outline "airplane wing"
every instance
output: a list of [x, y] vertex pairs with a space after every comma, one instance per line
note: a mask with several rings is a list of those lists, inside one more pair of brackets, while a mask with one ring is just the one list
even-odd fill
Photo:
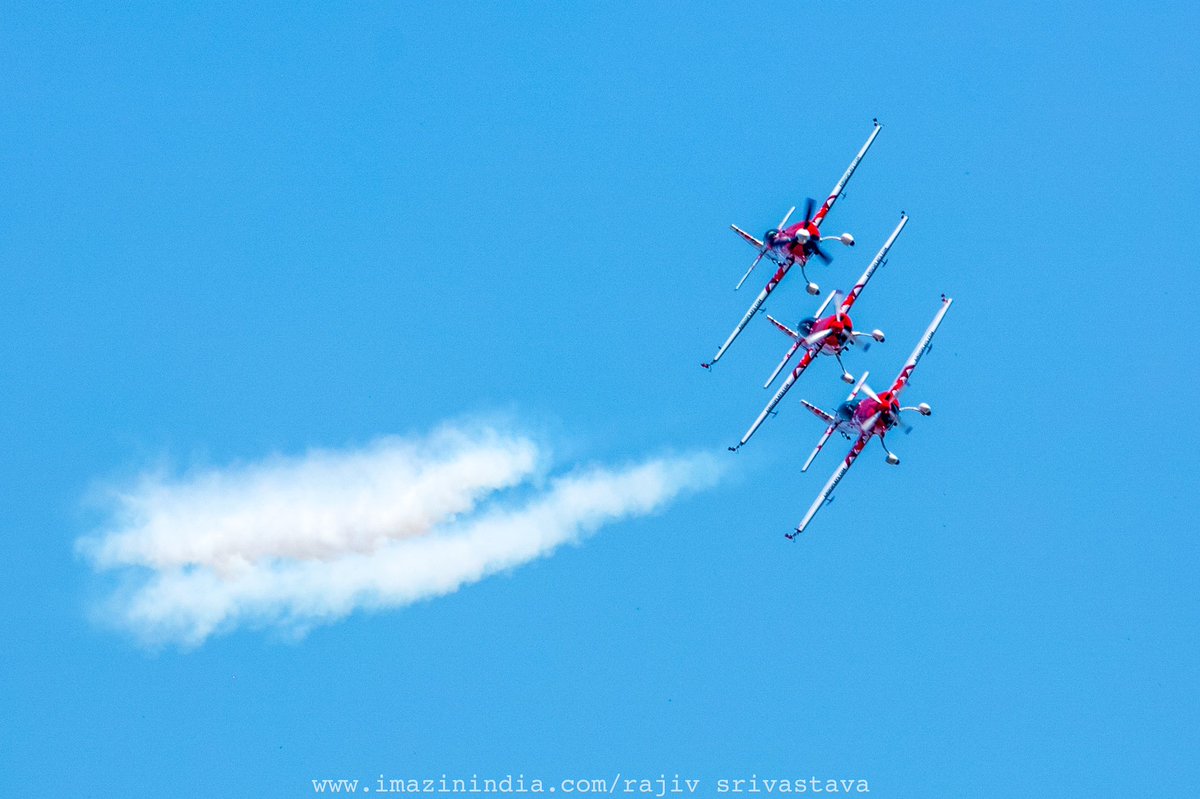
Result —
[[827, 442], [838, 426], [835, 420], [827, 427], [815, 448], [811, 453], [802, 467], [801, 471], [806, 472], [808, 468]]
[[844, 299], [839, 309], [842, 314], [848, 313], [851, 308], [874, 273], [884, 262], [891, 247], [907, 223], [908, 217], [902, 213], [900, 222], [875, 256], [855, 285]]
[[933, 337], [953, 300], [942, 295], [942, 304], [930, 325], [922, 336], [917, 345], [902, 368], [891, 388], [893, 396], [898, 396], [907, 385], [910, 379], [912, 372], [924, 353], [928, 351]]
[[792, 372], [753, 423], [742, 438], [737, 446], [730, 448], [735, 451], [745, 444], [772, 412], [798, 378], [817, 356], [819, 349], [806, 349], [804, 354]]
[[818, 228], [821, 223], [836, 201], [841, 195], [850, 179], [868, 150], [881, 130], [881, 124], [875, 119], [873, 129], [869, 137], [834, 188], [812, 221]]
[[796, 340], [785, 354], [775, 369], [768, 378], [762, 388], [767, 389], [774, 380], [786, 365], [797, 349], [804, 345], [804, 339], [797, 335]]
[[870, 430], [864, 430], [846, 457], [827, 482], [793, 533], [787, 535], [788, 539], [793, 539], [797, 535], [802, 533], [823, 505], [831, 499], [832, 493], [838, 484], [871, 438]]
[[709, 363], [702, 364], [705, 368], [709, 368], [717, 362], [745, 328], [749, 322], [760, 309], [767, 298], [791, 268], [792, 263], [790, 261], [781, 265], [772, 278], [756, 298], [737, 325]]

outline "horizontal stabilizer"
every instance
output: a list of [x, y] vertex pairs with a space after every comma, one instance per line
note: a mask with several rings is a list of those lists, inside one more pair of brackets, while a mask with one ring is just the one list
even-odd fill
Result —
[[800, 337], [799, 333], [791, 329], [768, 314], [767, 316], [768, 320], [784, 333], [793, 339], [799, 339]]
[[735, 225], [731, 225], [730, 228], [749, 244], [757, 249], [761, 250], [764, 246], [763, 242]]
[[828, 424], [832, 424], [835, 420], [834, 416], [813, 405], [806, 400], [801, 400], [802, 404], [811, 412]]

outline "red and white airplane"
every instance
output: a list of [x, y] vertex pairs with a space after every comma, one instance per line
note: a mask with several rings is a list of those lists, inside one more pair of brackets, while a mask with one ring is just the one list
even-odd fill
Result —
[[[777, 228], [768, 230], [761, 241], [735, 225], [730, 227], [748, 243], [758, 250], [758, 255], [736, 288], [739, 288], [760, 261], [766, 256], [777, 265], [777, 271], [752, 304], [749, 309], [711, 361], [701, 364], [707, 369], [717, 362], [762, 306], [768, 296], [784, 278], [793, 265], [798, 264], [807, 281], [809, 279], [803, 269], [813, 254], [826, 263], [832, 259], [819, 247], [821, 242], [838, 241], [847, 246], [854, 246], [854, 238], [848, 232], [838, 236], [822, 237], [820, 231], [821, 225], [881, 129], [880, 123], [874, 119], [874, 127], [869, 137], [816, 214], [811, 214], [815, 203], [811, 198], [807, 201], [802, 221], [790, 226], [786, 225], [796, 207], [790, 209]], [[820, 292], [819, 286], [809, 280], [806, 291], [814, 295]]]
[[877, 329], [869, 333], [854, 330], [849, 312], [876, 270], [885, 263], [889, 251], [908, 221], [908, 217], [902, 213], [900, 221], [852, 289], [829, 316], [821, 317], [838, 292], [831, 293], [817, 311], [816, 316], [801, 321], [796, 330], [792, 330], [768, 315], [768, 319], [778, 328], [793, 339], [794, 343], [763, 386], [769, 386], [799, 348], [804, 348], [804, 353], [797, 365], [735, 447], [728, 448], [735, 452], [748, 441], [769, 415], [773, 414], [776, 407], [799, 377], [816, 358], [823, 354], [835, 357], [842, 369], [842, 379], [851, 384], [854, 378], [846, 371], [840, 355], [854, 345], [858, 338], [868, 337], [880, 342], [885, 340], [883, 332]]
[[[803, 532], [824, 503], [831, 501], [832, 493], [850, 467], [871, 439], [877, 436], [887, 454], [886, 461], [893, 466], [899, 464], [899, 458], [887, 448], [884, 438], [887, 432], [901, 424], [901, 412], [913, 409], [925, 417], [932, 413], [929, 404], [921, 403], [916, 406], [901, 407], [899, 397], [908, 384], [912, 372], [924, 353], [929, 351], [933, 336], [953, 301], [943, 295], [940, 308], [890, 388], [878, 395], [865, 384], [867, 374], [863, 375], [845, 402], [832, 415], [805, 401], [804, 406], [828, 424], [822, 437], [802, 468], [804, 472], [834, 432], [840, 432], [847, 438], [857, 437], [853, 447], [826, 484], [794, 532], [786, 535], [790, 539]], [[866, 394], [865, 398], [855, 399], [860, 391]]]

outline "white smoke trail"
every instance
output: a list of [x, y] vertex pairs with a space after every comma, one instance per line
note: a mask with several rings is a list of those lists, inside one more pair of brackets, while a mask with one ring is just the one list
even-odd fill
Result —
[[538, 448], [530, 439], [491, 431], [444, 430], [420, 442], [386, 439], [357, 452], [314, 452], [305, 457], [206, 472], [184, 479], [145, 478], [115, 497], [114, 523], [104, 534], [80, 541], [80, 548], [98, 568], [133, 570], [132, 585], [113, 595], [105, 609], [109, 619], [147, 641], [199, 645], [211, 635], [240, 626], [274, 626], [301, 634], [316, 624], [332, 622], [358, 609], [399, 607], [418, 600], [454, 592], [462, 586], [545, 555], [613, 520], [654, 512], [683, 491], [711, 485], [718, 473], [714, 460], [706, 456], [662, 458], [618, 469], [595, 468], [555, 479], [518, 507], [477, 505], [492, 492], [527, 482], [540, 460]]
[[462, 430], [446, 427], [421, 440], [383, 439], [357, 452], [314, 451], [299, 459], [281, 459], [222, 470], [213, 470], [174, 480], [158, 475], [143, 477], [136, 486], [113, 494], [115, 530], [81, 545], [97, 566], [144, 565], [157, 569], [188, 565], [210, 566], [222, 570], [269, 557], [321, 559], [353, 551], [370, 552], [389, 540], [427, 533], [435, 524], [472, 509], [483, 495], [524, 482], [537, 465], [537, 448], [531, 441], [485, 428]]

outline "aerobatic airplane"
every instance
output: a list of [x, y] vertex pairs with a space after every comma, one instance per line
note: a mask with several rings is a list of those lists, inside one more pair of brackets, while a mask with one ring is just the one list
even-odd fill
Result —
[[[866, 383], [865, 373], [848, 399], [837, 408], [834, 414], [827, 413], [804, 400], [804, 406], [828, 424], [822, 437], [802, 468], [804, 472], [834, 432], [840, 432], [847, 438], [857, 437], [853, 447], [823, 488], [797, 528], [785, 537], [793, 539], [806, 528], [823, 504], [831, 500], [832, 493], [850, 467], [871, 439], [877, 435], [887, 455], [885, 460], [892, 465], [899, 465], [900, 459], [887, 448], [884, 437], [887, 432], [901, 424], [901, 412], [913, 409], [925, 417], [932, 413], [929, 404], [921, 403], [916, 406], [901, 407], [899, 397], [909, 382], [912, 372], [924, 353], [929, 351], [933, 336], [953, 301], [943, 295], [942, 305], [890, 388], [881, 394], [874, 393]], [[855, 399], [860, 390], [867, 396]]]
[[[719, 360], [755, 314], [760, 310], [767, 297], [784, 278], [793, 265], [798, 264], [807, 281], [808, 277], [804, 269], [809, 258], [814, 255], [827, 264], [831, 259], [820, 247], [821, 242], [835, 240], [847, 246], [854, 246], [854, 238], [848, 232], [835, 237], [822, 237], [819, 231], [821, 225], [880, 131], [881, 127], [876, 118], [871, 134], [816, 214], [811, 214], [816, 202], [810, 199], [806, 203], [803, 220], [788, 227], [787, 223], [796, 207], [788, 211], [778, 227], [767, 231], [761, 241], [733, 224], [731, 228], [748, 243], [758, 250], [758, 255], [736, 287], [739, 288], [760, 261], [766, 256], [777, 265], [777, 271], [751, 305], [749, 309], [711, 361], [701, 364], [708, 369]], [[806, 290], [815, 296], [820, 290], [816, 283], [809, 281]]]
[[869, 333], [854, 330], [852, 322], [848, 314], [875, 271], [884, 264], [891, 247], [907, 223], [908, 217], [902, 214], [900, 221], [852, 289], [829, 316], [821, 317], [838, 292], [831, 293], [817, 311], [816, 316], [801, 321], [796, 330], [791, 329], [769, 316], [771, 322], [795, 341], [764, 385], [769, 386], [798, 349], [803, 348], [804, 353], [797, 365], [735, 447], [728, 448], [735, 452], [748, 441], [769, 415], [773, 414], [776, 407], [799, 377], [819, 355], [832, 355], [842, 369], [842, 379], [851, 384], [853, 378], [846, 370], [841, 360], [841, 353], [854, 345], [858, 338], [869, 337], [881, 343], [885, 338], [883, 332], [877, 329]]

